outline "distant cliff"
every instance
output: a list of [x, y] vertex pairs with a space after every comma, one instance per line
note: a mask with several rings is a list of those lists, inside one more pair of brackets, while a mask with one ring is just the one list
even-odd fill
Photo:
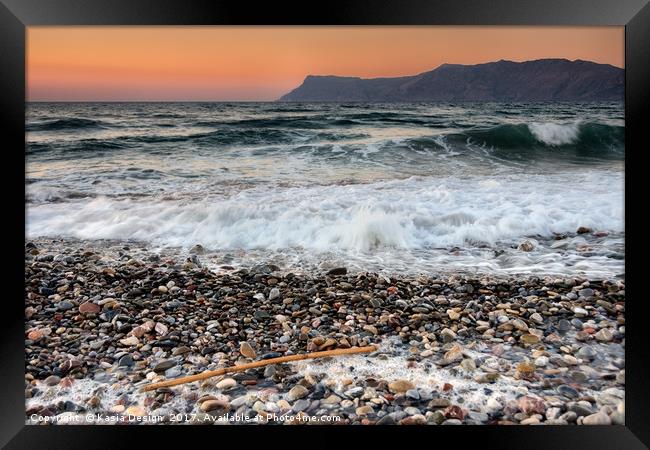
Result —
[[542, 59], [523, 62], [502, 61], [474, 65], [444, 64], [431, 71], [406, 77], [364, 79], [356, 77], [322, 76], [308, 75], [300, 86], [278, 100], [288, 102], [349, 101], [386, 102], [429, 101], [454, 102], [461, 101], [525, 102], [536, 101], [605, 101], [624, 100], [624, 70], [610, 65], [579, 60], [571, 61], [564, 59]]

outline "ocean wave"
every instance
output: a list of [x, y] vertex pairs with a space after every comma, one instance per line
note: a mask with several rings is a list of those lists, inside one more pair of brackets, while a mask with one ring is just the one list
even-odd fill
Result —
[[90, 239], [104, 238], [153, 240], [168, 245], [190, 246], [199, 243], [208, 247], [222, 249], [269, 249], [300, 248], [318, 251], [339, 250], [349, 252], [366, 252], [378, 249], [419, 249], [495, 243], [505, 241], [517, 242], [524, 237], [534, 235], [551, 237], [556, 233], [572, 233], [581, 226], [610, 231], [623, 231], [622, 192], [622, 173], [593, 172], [560, 176], [521, 176], [508, 179], [441, 179], [413, 178], [366, 184], [293, 187], [282, 189], [251, 188], [232, 196], [170, 201], [149, 197], [143, 200], [100, 197], [96, 199], [34, 205], [28, 207], [28, 235], [59, 235]]
[[544, 147], [573, 147], [594, 150], [621, 150], [624, 146], [625, 135], [623, 126], [611, 125], [591, 122], [562, 124], [550, 122], [532, 122], [528, 124], [503, 124], [488, 128], [470, 129], [458, 134], [451, 135], [465, 141], [468, 137], [473, 143], [499, 149], [526, 149]]
[[26, 123], [26, 131], [45, 131], [68, 130], [80, 130], [92, 128], [104, 128], [107, 124], [101, 121], [97, 120], [82, 118], [64, 118], [60, 119], [55, 119], [38, 122]]
[[28, 142], [26, 151], [28, 155], [50, 152], [68, 154], [78, 156], [78, 153], [86, 153], [92, 156], [103, 154], [106, 151], [111, 151], [129, 148], [127, 144], [114, 139], [107, 140], [97, 139], [83, 139], [75, 141], [59, 143]]

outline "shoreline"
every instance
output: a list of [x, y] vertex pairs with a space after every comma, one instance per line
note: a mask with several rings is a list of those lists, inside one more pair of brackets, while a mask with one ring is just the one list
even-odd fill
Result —
[[[344, 269], [308, 274], [284, 273], [269, 263], [247, 269], [224, 269], [223, 273], [211, 272], [190, 255], [162, 254], [125, 248], [115, 258], [98, 242], [37, 239], [26, 245], [26, 423], [50, 423], [54, 420], [100, 413], [130, 423], [218, 423], [215, 417], [227, 415], [290, 414], [298, 424], [302, 415], [341, 417], [337, 423], [388, 424], [623, 424], [624, 411], [625, 286], [622, 280], [611, 281], [525, 276], [387, 276], [370, 273], [344, 273]], [[380, 345], [372, 354], [269, 366], [145, 394], [138, 392], [143, 385], [263, 358], [368, 344]], [[175, 421], [177, 415], [188, 415], [187, 420]], [[153, 416], [162, 416], [162, 421], [146, 421]]]

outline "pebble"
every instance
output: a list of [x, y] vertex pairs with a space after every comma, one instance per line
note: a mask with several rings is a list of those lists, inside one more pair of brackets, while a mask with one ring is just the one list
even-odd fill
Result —
[[296, 401], [294, 400], [300, 399], [308, 395], [309, 391], [309, 390], [302, 385], [298, 384], [297, 384], [290, 389], [286, 396], [286, 399], [291, 402]]
[[223, 410], [221, 411], [229, 410], [230, 406], [228, 397], [222, 396], [214, 398], [203, 401], [200, 405], [200, 410], [204, 412], [209, 412], [217, 410]]
[[539, 398], [530, 396], [523, 396], [519, 398], [518, 403], [519, 409], [526, 414], [536, 413], [542, 414], [546, 411], [545, 405], [543, 400]]
[[533, 313], [530, 317], [530, 321], [531, 320], [537, 323], [543, 323], [544, 320], [540, 313], [535, 312], [537, 313]]
[[269, 294], [269, 301], [275, 300], [276, 299], [280, 297], [280, 290], [277, 288], [272, 288]]
[[[425, 277], [387, 277], [370, 273], [326, 275], [286, 274], [269, 263], [249, 270], [232, 267], [219, 274], [185, 263], [186, 254], [174, 260], [163, 251], [156, 260], [130, 244], [131, 250], [120, 249], [123, 260], [112, 260], [99, 248], [92, 259], [75, 250], [40, 252], [73, 255], [73, 266], [37, 261], [28, 254], [25, 267], [26, 397], [36, 404], [44, 404], [52, 415], [80, 408], [72, 399], [55, 404], [44, 399], [48, 384], [36, 382], [54, 374], [65, 378], [53, 386], [76, 388], [76, 378], [100, 382], [103, 389], [75, 402], [104, 413], [117, 405], [123, 409], [139, 406], [150, 413], [226, 411], [243, 414], [258, 411], [340, 415], [349, 424], [396, 423], [408, 424], [501, 423], [581, 423], [604, 409], [611, 423], [622, 423], [625, 415], [617, 409], [624, 397], [624, 345], [624, 282], [513, 276], [499, 280], [481, 276], [434, 279]], [[380, 350], [367, 355], [271, 365], [176, 389], [162, 388], [144, 396], [144, 404], [137, 405], [135, 393], [143, 384], [245, 362], [324, 349], [346, 348], [372, 344], [380, 344]], [[403, 359], [402, 379], [383, 378], [382, 364], [397, 356]], [[422, 383], [409, 381], [411, 370], [430, 374]], [[329, 372], [336, 367], [343, 374], [338, 381]], [[486, 410], [473, 410], [479, 397]], [[367, 361], [372, 372], [352, 361]], [[69, 309], [58, 308], [66, 300], [75, 306]], [[467, 382], [483, 383], [467, 391]], [[214, 392], [231, 392], [235, 399]], [[139, 264], [126, 264], [136, 258]], [[447, 373], [440, 381], [439, 371]]]
[[538, 336], [531, 334], [525, 334], [520, 337], [520, 341], [525, 344], [536, 344], [540, 342], [540, 338]]
[[308, 409], [311, 403], [308, 399], [298, 399], [293, 405], [291, 409], [294, 413], [296, 413], [307, 410]]
[[130, 336], [128, 337], [120, 340], [120, 343], [125, 346], [135, 346], [139, 344], [140, 342], [138, 338], [134, 336]]
[[70, 302], [65, 300], [58, 303], [57, 308], [62, 311], [66, 311], [70, 309], [74, 308], [74, 305]]
[[118, 366], [123, 367], [129, 367], [133, 365], [134, 363], [132, 356], [129, 354], [127, 354], [119, 358], [118, 365]]
[[583, 417], [582, 424], [587, 425], [611, 425], [611, 420], [609, 416], [604, 412], [600, 411], [600, 412], [587, 416]]
[[402, 393], [415, 388], [415, 386], [411, 382], [407, 380], [400, 379], [390, 382], [388, 386], [389, 391], [395, 393]]
[[603, 342], [609, 342], [613, 340], [613, 333], [608, 329], [604, 328], [604, 329], [599, 330], [594, 336], [596, 340]]
[[51, 375], [44, 380], [44, 384], [48, 385], [49, 386], [55, 386], [59, 384], [61, 380], [61, 378], [60, 377], [55, 375]]
[[175, 366], [176, 362], [172, 360], [168, 360], [160, 362], [153, 367], [153, 371], [157, 373], [161, 373], [166, 371], [168, 369]]
[[221, 380], [216, 384], [216, 388], [220, 390], [226, 390], [231, 389], [237, 385], [237, 381], [235, 379], [231, 378], [225, 378]]
[[96, 314], [100, 312], [101, 310], [100, 306], [94, 303], [90, 302], [83, 302], [79, 307], [79, 312], [83, 314]]
[[253, 359], [256, 357], [256, 353], [249, 343], [245, 341], [243, 341], [240, 345], [240, 352], [244, 357]]
[[575, 307], [574, 306], [573, 311], [576, 315], [583, 316], [584, 316], [588, 315], [588, 311], [583, 308], [579, 307]]
[[369, 405], [365, 405], [357, 408], [356, 407], [355, 413], [360, 416], [366, 416], [370, 414], [374, 413], [373, 407]]
[[346, 390], [345, 393], [344, 391], [345, 396], [355, 398], [353, 397], [358, 397], [362, 396], [364, 392], [364, 388], [359, 386]]
[[571, 399], [574, 399], [579, 397], [579, 395], [578, 391], [571, 387], [567, 385], [561, 385], [556, 388], [556, 389], [558, 393], [562, 395]]

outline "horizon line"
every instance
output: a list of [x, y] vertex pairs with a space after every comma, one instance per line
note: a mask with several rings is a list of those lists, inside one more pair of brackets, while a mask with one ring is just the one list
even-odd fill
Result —
[[[567, 58], [557, 57], [548, 57], [519, 61], [508, 59], [502, 59], [472, 64], [450, 63], [445, 62], [431, 69], [422, 72], [411, 74], [405, 74], [385, 77], [371, 77], [367, 78], [351, 75], [315, 74], [309, 73], [304, 75], [302, 83], [311, 77], [323, 77], [350, 78], [364, 80], [375, 80], [384, 79], [416, 77], [437, 70], [442, 67], [447, 65], [468, 67], [469, 66], [477, 66], [504, 62], [516, 64], [521, 64], [540, 61], [546, 61], [550, 60], [559, 61], [567, 61], [573, 63], [582, 62], [613, 67], [622, 70], [626, 68], [607, 63], [602, 63], [591, 60], [577, 58], [572, 60]], [[271, 103], [278, 102], [282, 103], [281, 98], [292, 92], [300, 86], [300, 84], [279, 97], [274, 99], [264, 100], [221, 100], [217, 99], [195, 100], [99, 100], [95, 99], [81, 100], [25, 100], [26, 103], [203, 103]], [[380, 102], [383, 103], [399, 103], [399, 101], [393, 101], [391, 102]], [[322, 101], [318, 103], [324, 103], [327, 101]], [[340, 102], [329, 102], [332, 103], [342, 103]]]

